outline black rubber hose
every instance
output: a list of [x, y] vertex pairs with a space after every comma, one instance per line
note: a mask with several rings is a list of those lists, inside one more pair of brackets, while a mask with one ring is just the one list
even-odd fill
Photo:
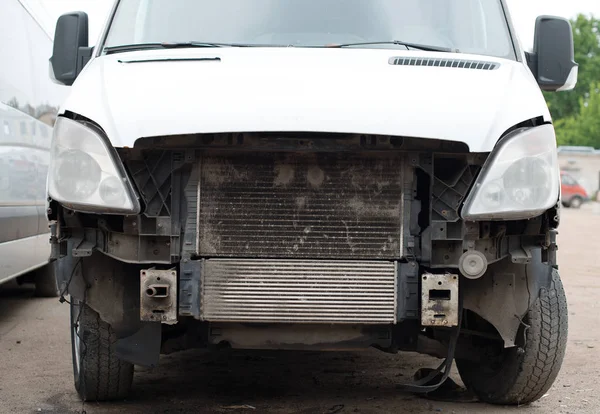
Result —
[[[411, 384], [402, 384], [398, 385], [398, 388], [413, 393], [428, 393], [437, 390], [448, 379], [451, 369], [461, 328], [463, 308], [462, 307], [462, 297], [459, 296], [459, 317], [458, 324], [451, 338], [446, 359], [442, 363], [440, 366], [425, 377]], [[425, 385], [428, 383], [441, 373], [443, 371], [444, 373], [439, 383], [432, 385]]]

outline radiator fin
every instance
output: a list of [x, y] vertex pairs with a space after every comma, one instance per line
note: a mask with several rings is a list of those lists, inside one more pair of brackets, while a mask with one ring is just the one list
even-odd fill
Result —
[[199, 190], [198, 254], [205, 257], [352, 259], [399, 259], [402, 255], [402, 155], [396, 154], [373, 155], [278, 153], [248, 153], [218, 156], [207, 154], [202, 158], [200, 192]]
[[312, 323], [392, 324], [396, 322], [396, 290], [395, 263], [383, 261], [335, 261], [212, 259], [205, 261], [203, 273], [202, 302], [202, 316], [204, 320], [219, 322]]

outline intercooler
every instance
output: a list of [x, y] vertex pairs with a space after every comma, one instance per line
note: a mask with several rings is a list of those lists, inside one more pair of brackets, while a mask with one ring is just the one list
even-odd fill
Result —
[[211, 321], [324, 323], [391, 323], [395, 322], [396, 284], [395, 260], [402, 257], [403, 191], [403, 158], [399, 153], [379, 154], [262, 153], [206, 154], [201, 158], [198, 194], [198, 226], [197, 255], [206, 259], [202, 273], [202, 318]]
[[393, 262], [347, 261], [311, 261], [214, 259], [206, 261], [204, 269], [202, 314], [205, 320], [214, 321], [310, 323], [353, 323], [376, 324], [395, 322], [396, 298], [395, 266]]

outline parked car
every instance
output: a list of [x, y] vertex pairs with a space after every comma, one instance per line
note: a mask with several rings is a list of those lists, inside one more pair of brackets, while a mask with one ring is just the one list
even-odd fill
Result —
[[326, 350], [377, 348], [385, 352], [414, 351], [446, 358], [435, 374], [404, 388], [431, 393], [447, 378], [454, 359], [465, 384], [482, 400], [498, 404], [525, 404], [541, 398], [555, 380], [565, 354], [568, 312], [555, 257], [560, 185], [555, 132], [542, 91], [571, 90], [578, 79], [569, 20], [545, 16], [536, 20], [536, 51], [526, 54], [515, 35], [505, 0], [329, 0], [247, 1], [155, 1], [117, 0], [98, 45], [88, 46], [88, 15], [71, 12], [58, 20], [52, 66], [56, 81], [72, 87], [55, 127], [48, 185], [48, 211], [60, 266], [60, 286], [70, 294], [74, 385], [83, 400], [123, 399], [130, 390], [135, 365], [156, 366], [160, 354], [191, 347]]
[[43, 296], [56, 296], [58, 292], [55, 273], [56, 263], [50, 261], [50, 231], [45, 209], [46, 201], [46, 184], [51, 136], [54, 123], [60, 103], [65, 96], [68, 88], [54, 84], [48, 77], [48, 60], [52, 53], [52, 39], [32, 15], [27, 7], [18, 0], [4, 0], [0, 17], [0, 152], [0, 284], [16, 278], [20, 281], [36, 282], [36, 294]]
[[561, 172], [561, 201], [563, 206], [576, 209], [580, 208], [583, 203], [589, 201], [589, 196], [586, 190], [580, 185], [578, 181], [566, 172]]

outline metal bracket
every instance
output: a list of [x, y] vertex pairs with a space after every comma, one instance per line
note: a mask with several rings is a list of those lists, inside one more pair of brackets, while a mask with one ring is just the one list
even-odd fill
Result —
[[141, 270], [140, 283], [140, 321], [159, 322], [166, 324], [177, 324], [177, 273], [175, 269], [165, 270], [152, 269]]
[[49, 241], [51, 246], [51, 250], [50, 259], [55, 260], [59, 259], [64, 256], [63, 252], [64, 248], [60, 249], [67, 243], [59, 239], [59, 233], [60, 227], [56, 221], [49, 223], [50, 233], [50, 237]]
[[199, 320], [201, 316], [200, 306], [201, 278], [203, 270], [204, 260], [193, 260], [186, 254], [183, 258], [180, 267], [179, 296], [179, 314], [183, 316], [192, 316]]
[[409, 319], [418, 320], [419, 316], [419, 282], [418, 273], [419, 269], [418, 264], [414, 261], [406, 263], [397, 263], [398, 294], [397, 301], [397, 320], [401, 321]]
[[548, 231], [542, 252], [542, 262], [546, 263], [558, 270], [557, 259], [557, 253], [558, 248], [556, 240], [558, 233], [557, 229], [553, 229]]
[[73, 248], [72, 253], [73, 257], [88, 257], [92, 255], [92, 253], [96, 246], [96, 242], [88, 240], [84, 238], [81, 241], [77, 246]]
[[516, 248], [510, 251], [509, 254], [512, 262], [518, 264], [523, 264], [525, 265], [530, 263], [532, 258], [531, 250], [527, 247], [523, 246], [522, 247]]
[[458, 275], [454, 274], [443, 274], [445, 275], [425, 273], [421, 277], [421, 324], [424, 326], [429, 326], [450, 327], [458, 325], [458, 313], [459, 309], [458, 290]]

